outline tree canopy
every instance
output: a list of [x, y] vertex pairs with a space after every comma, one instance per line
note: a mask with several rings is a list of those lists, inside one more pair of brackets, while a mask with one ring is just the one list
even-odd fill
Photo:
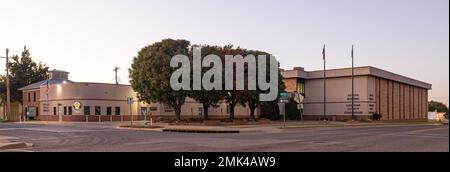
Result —
[[[181, 107], [184, 103], [187, 97], [192, 98], [203, 105], [204, 119], [208, 119], [208, 111], [209, 107], [216, 107], [221, 100], [225, 101], [229, 105], [230, 119], [234, 120], [234, 110], [237, 105], [249, 106], [253, 119], [255, 109], [260, 106], [259, 94], [264, 92], [260, 90], [248, 90], [248, 64], [244, 64], [244, 70], [245, 90], [238, 90], [235, 86], [233, 89], [207, 90], [203, 87], [199, 90], [183, 90], [177, 91], [173, 90], [170, 84], [171, 74], [177, 70], [170, 66], [171, 58], [177, 55], [184, 55], [188, 57], [191, 63], [190, 68], [192, 73], [194, 66], [193, 64], [194, 60], [193, 55], [194, 47], [201, 48], [202, 54], [202, 60], [208, 55], [214, 54], [218, 56], [222, 62], [221, 68], [225, 69], [227, 55], [241, 55], [244, 57], [250, 54], [255, 56], [262, 55], [270, 56], [270, 54], [262, 51], [244, 49], [239, 47], [235, 48], [231, 45], [222, 46], [200, 45], [190, 46], [190, 42], [186, 40], [178, 40], [166, 39], [141, 49], [138, 54], [133, 60], [132, 66], [129, 71], [130, 75], [130, 82], [133, 88], [138, 94], [139, 99], [147, 103], [157, 102], [165, 104], [175, 109], [176, 119], [180, 121], [181, 115]], [[279, 90], [285, 90], [280, 71], [278, 71], [279, 85]], [[201, 67], [200, 72], [202, 76], [214, 66], [208, 67]], [[225, 76], [225, 70], [222, 71], [222, 88], [225, 88], [226, 79]], [[190, 77], [190, 87], [193, 87], [193, 77]], [[233, 71], [236, 72], [236, 67], [235, 65]], [[268, 68], [271, 63], [267, 63]], [[275, 100], [272, 104], [276, 104]], [[270, 74], [267, 79], [270, 79]], [[215, 80], [216, 78], [210, 78]]]
[[448, 112], [448, 108], [447, 105], [443, 104], [445, 103], [434, 101], [433, 100], [429, 102], [429, 107], [428, 111], [433, 112], [437, 111], [438, 112]]
[[[48, 75], [48, 69], [50, 68], [41, 62], [34, 62], [28, 48], [25, 46], [20, 56], [16, 55], [12, 56], [10, 61], [8, 64], [10, 68], [10, 85], [11, 101], [22, 102], [22, 93], [18, 89], [25, 86], [41, 81], [46, 80]], [[0, 97], [4, 100], [6, 96], [5, 74], [0, 77], [0, 92], [1, 90]]]
[[169, 106], [174, 109], [177, 121], [181, 119], [181, 107], [184, 103], [186, 98], [188, 95], [188, 91], [175, 91], [171, 88], [170, 83], [171, 74], [176, 70], [170, 66], [170, 62], [173, 56], [181, 54], [188, 56], [189, 50], [190, 42], [186, 40], [180, 40], [166, 39], [145, 47], [139, 51], [138, 56], [134, 57], [131, 68], [129, 69], [130, 81], [132, 87], [138, 94], [138, 99], [147, 103], [158, 102]]

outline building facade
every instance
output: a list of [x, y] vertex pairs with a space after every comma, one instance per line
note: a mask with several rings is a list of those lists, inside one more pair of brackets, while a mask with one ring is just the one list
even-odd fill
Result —
[[[127, 121], [134, 120], [139, 120], [148, 119], [150, 115], [155, 118], [174, 118], [175, 114], [174, 110], [166, 105], [158, 103], [152, 103], [148, 104], [137, 100], [137, 94], [130, 85], [123, 85], [100, 83], [74, 82], [68, 79], [68, 72], [55, 70], [50, 72], [49, 79], [20, 88], [23, 96], [23, 115], [30, 119], [46, 121], [58, 121], [91, 122]], [[203, 106], [192, 99], [188, 98], [182, 108], [181, 114], [182, 118], [203, 118]], [[217, 108], [209, 108], [209, 117], [213, 119], [229, 118], [229, 108], [225, 102], [221, 102]], [[239, 106], [235, 110], [236, 118], [248, 118], [250, 115], [250, 109]], [[130, 105], [128, 98], [133, 98], [133, 103]]]
[[[324, 89], [323, 71], [305, 71], [302, 67], [297, 67], [292, 70], [282, 70], [283, 80], [286, 86], [286, 91], [301, 96], [300, 102], [304, 120], [317, 120], [325, 118], [331, 120], [347, 120], [352, 119], [352, 97], [354, 100], [354, 114], [356, 119], [370, 119], [374, 113], [382, 114], [382, 120], [427, 120], [428, 100], [428, 90], [432, 89], [430, 84], [372, 67], [360, 67], [354, 68], [354, 95], [352, 96], [352, 68], [326, 70], [326, 88]], [[22, 115], [30, 119], [49, 121], [71, 121], [86, 122], [123, 121], [148, 119], [150, 114], [155, 118], [174, 118], [175, 114], [174, 110], [168, 106], [160, 103], [153, 103], [147, 104], [137, 100], [137, 94], [130, 85], [123, 85], [100, 83], [75, 82], [68, 79], [68, 72], [55, 70], [50, 72], [48, 80], [43, 81], [29, 85], [20, 89], [23, 93]], [[182, 118], [203, 118], [203, 105], [188, 97], [181, 111]], [[221, 119], [229, 117], [230, 110], [226, 102], [222, 101], [217, 108], [209, 108], [209, 119]], [[250, 118], [250, 108], [238, 106], [235, 110], [235, 117], [240, 118]], [[135, 101], [130, 105], [128, 99], [131, 98]], [[259, 117], [260, 111], [256, 110], [255, 114]], [[326, 96], [324, 101], [324, 92]]]
[[[428, 90], [432, 89], [430, 84], [396, 74], [373, 67], [360, 67], [354, 68], [354, 96], [352, 96], [352, 69], [350, 68], [327, 70], [325, 84], [327, 89], [324, 89], [324, 75], [323, 71], [306, 71], [302, 68], [298, 67], [291, 70], [286, 70], [282, 71], [287, 92], [294, 92], [299, 93], [304, 97], [303, 102], [303, 118], [309, 120], [315, 120], [325, 118], [332, 120], [347, 120], [352, 119], [352, 97], [354, 100], [354, 110], [355, 118], [360, 119], [369, 119], [376, 112], [382, 115], [382, 120], [427, 120], [428, 100]], [[324, 101], [324, 93], [326, 94]]]

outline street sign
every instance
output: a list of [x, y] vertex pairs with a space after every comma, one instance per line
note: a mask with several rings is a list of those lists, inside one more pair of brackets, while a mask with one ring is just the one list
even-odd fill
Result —
[[280, 92], [280, 97], [279, 102], [282, 103], [288, 103], [289, 101], [289, 94], [286, 92], [282, 92], [281, 94]]
[[283, 93], [280, 93], [280, 97], [283, 98], [288, 99], [289, 98], [289, 94], [285, 92], [281, 92]]
[[132, 97], [128, 97], [127, 100], [127, 104], [129, 104], [130, 105], [134, 103], [134, 101]]

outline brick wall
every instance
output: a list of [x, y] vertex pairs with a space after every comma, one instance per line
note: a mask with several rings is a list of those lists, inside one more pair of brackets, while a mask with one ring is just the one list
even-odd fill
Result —
[[376, 99], [377, 103], [376, 108], [378, 112], [382, 114], [382, 120], [427, 120], [428, 90], [405, 84], [394, 81], [388, 80], [381, 78], [377, 78], [375, 82], [376, 82]]
[[290, 78], [286, 79], [283, 79], [283, 81], [286, 87], [285, 91], [290, 92], [298, 91], [297, 90], [297, 79], [295, 78]]

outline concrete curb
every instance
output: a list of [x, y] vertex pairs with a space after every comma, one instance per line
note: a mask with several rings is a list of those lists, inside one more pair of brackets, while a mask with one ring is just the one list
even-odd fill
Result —
[[[317, 125], [293, 126], [286, 126], [285, 130], [286, 129], [291, 129], [310, 128], [338, 128], [357, 127], [382, 127], [386, 126], [391, 127], [395, 127], [408, 126], [412, 124], [349, 124], [351, 125], [347, 124], [348, 125], [342, 124], [336, 125], [330, 124], [332, 125]], [[414, 124], [417, 125], [439, 125], [437, 124]]]
[[240, 131], [238, 130], [234, 130], [216, 129], [195, 129], [177, 128], [166, 128], [161, 131], [166, 132], [175, 132], [192, 133], [221, 133], [225, 134], [234, 133], [240, 133]]
[[195, 128], [185, 128], [181, 127], [173, 128], [163, 128], [165, 127], [157, 128], [137, 128], [123, 127], [119, 127], [118, 125], [117, 129], [122, 129], [140, 131], [147, 131], [166, 132], [174, 132], [193, 133], [238, 133], [242, 132], [240, 130], [230, 129], [218, 129], [200, 128], [201, 129]]
[[128, 130], [143, 131], [151, 131], [164, 132], [161, 130], [165, 129], [163, 127], [159, 128], [139, 128], [123, 127], [118, 127], [120, 126], [116, 127], [117, 129]]
[[18, 142], [10, 142], [6, 143], [0, 143], [0, 150], [17, 149], [29, 147], [34, 146], [30, 143]]

